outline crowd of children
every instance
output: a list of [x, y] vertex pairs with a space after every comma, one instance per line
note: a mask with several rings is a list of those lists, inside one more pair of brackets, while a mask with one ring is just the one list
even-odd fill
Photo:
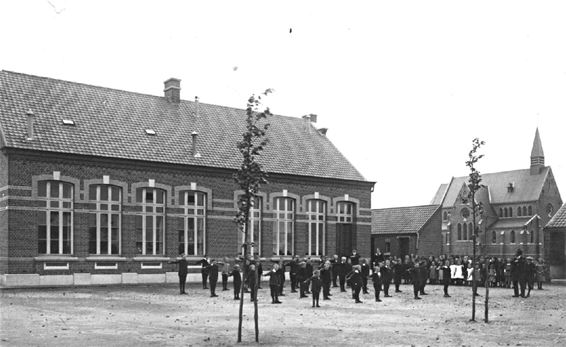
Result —
[[[324, 300], [331, 300], [331, 287], [338, 288], [342, 292], [346, 292], [346, 287], [351, 288], [355, 303], [361, 303], [360, 292], [368, 294], [368, 280], [372, 282], [376, 302], [382, 302], [380, 295], [383, 291], [383, 297], [390, 297], [389, 289], [392, 282], [395, 287], [395, 293], [401, 293], [400, 284], [412, 284], [414, 299], [420, 300], [422, 295], [427, 295], [425, 288], [427, 284], [442, 284], [444, 297], [450, 297], [448, 290], [450, 285], [471, 285], [474, 295], [479, 295], [476, 288], [486, 285], [493, 287], [513, 288], [515, 297], [529, 297], [534, 285], [540, 290], [545, 282], [549, 281], [549, 269], [541, 257], [536, 262], [530, 257], [524, 258], [519, 248], [514, 258], [478, 257], [474, 266], [470, 256], [457, 256], [421, 257], [407, 254], [403, 259], [385, 256], [378, 250], [369, 259], [363, 258], [354, 250], [349, 257], [335, 255], [331, 258], [321, 257], [320, 263], [314, 264], [310, 258], [293, 257], [291, 261], [285, 262], [281, 259], [274, 261], [269, 271], [264, 272], [259, 257], [249, 256], [246, 260], [239, 256], [232, 260], [225, 258], [221, 261], [204, 258], [197, 262], [201, 267], [203, 289], [210, 289], [211, 297], [218, 296], [215, 291], [220, 269], [222, 274], [222, 291], [228, 290], [228, 278], [233, 277], [234, 300], [239, 300], [242, 280], [244, 276], [244, 291], [249, 292], [252, 302], [257, 296], [257, 289], [261, 289], [262, 277], [268, 277], [272, 304], [282, 304], [278, 297], [285, 296], [284, 291], [287, 267], [289, 271], [291, 293], [299, 293], [299, 298], [305, 298], [312, 293], [312, 307], [320, 307], [319, 298], [322, 291]], [[185, 285], [188, 263], [184, 255], [180, 260], [169, 262], [178, 264], [180, 293], [185, 294]], [[243, 277], [242, 270], [246, 273]]]

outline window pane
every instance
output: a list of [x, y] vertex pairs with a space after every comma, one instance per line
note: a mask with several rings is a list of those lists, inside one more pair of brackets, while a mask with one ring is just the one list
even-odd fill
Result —
[[143, 188], [139, 188], [138, 190], [137, 188], [136, 195], [136, 200], [138, 203], [142, 203], [143, 201], [143, 190], [144, 190]]
[[143, 237], [142, 220], [143, 216], [136, 216], [135, 221], [136, 241], [136, 246], [138, 254], [142, 254], [143, 248], [143, 241], [142, 243]]
[[120, 187], [112, 186], [111, 187], [111, 200], [116, 202], [120, 201], [121, 195], [121, 191]]
[[100, 200], [103, 201], [107, 201], [109, 200], [108, 189], [109, 191], [109, 186], [107, 185], [101, 185], [100, 188]]
[[197, 254], [204, 254], [204, 219], [198, 217], [197, 222]]
[[197, 193], [197, 206], [203, 206], [205, 205], [204, 200], [205, 202], [205, 195], [202, 193]]
[[147, 189], [145, 195], [146, 203], [153, 203], [154, 197], [154, 193], [153, 189]]
[[89, 227], [89, 253], [92, 254], [96, 254], [96, 245], [97, 241], [96, 236], [96, 227]]
[[50, 197], [54, 198], [58, 198], [59, 196], [59, 183], [57, 182], [50, 182]]
[[155, 190], [157, 197], [157, 201], [155, 201], [159, 204], [163, 204], [164, 202], [164, 191], [162, 190], [157, 189]]

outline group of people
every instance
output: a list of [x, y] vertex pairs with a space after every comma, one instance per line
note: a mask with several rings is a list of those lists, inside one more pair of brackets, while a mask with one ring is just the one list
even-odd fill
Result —
[[[299, 298], [305, 298], [312, 293], [312, 307], [320, 307], [319, 301], [321, 292], [324, 300], [331, 300], [331, 288], [339, 288], [340, 292], [346, 292], [348, 286], [352, 292], [352, 298], [357, 303], [361, 303], [360, 293], [369, 294], [368, 286], [369, 280], [373, 286], [376, 302], [381, 302], [381, 292], [384, 297], [390, 297], [389, 287], [394, 284], [396, 293], [401, 293], [400, 284], [412, 284], [414, 299], [419, 300], [423, 295], [427, 295], [425, 288], [427, 284], [442, 284], [444, 297], [450, 297], [448, 290], [450, 285], [472, 285], [474, 295], [478, 295], [476, 287], [487, 284], [492, 287], [514, 287], [514, 297], [528, 297], [536, 282], [538, 289], [542, 289], [542, 284], [547, 280], [548, 268], [542, 259], [535, 262], [531, 257], [523, 257], [520, 248], [514, 258], [503, 261], [497, 258], [478, 258], [474, 266], [471, 258], [467, 256], [459, 257], [455, 256], [423, 257], [408, 255], [402, 259], [395, 257], [387, 257], [378, 250], [369, 259], [360, 257], [355, 249], [349, 257], [335, 255], [331, 258], [322, 257], [320, 263], [315, 263], [308, 257], [302, 259], [296, 255], [290, 261], [276, 260], [268, 271], [264, 272], [260, 258], [249, 255], [246, 260], [239, 256], [232, 261], [226, 258], [221, 261], [204, 257], [193, 265], [201, 265], [202, 284], [204, 289], [210, 289], [211, 297], [215, 297], [219, 271], [222, 275], [222, 287], [224, 291], [228, 290], [229, 277], [233, 278], [234, 300], [239, 300], [242, 281], [242, 269], [246, 273], [244, 285], [245, 291], [250, 292], [252, 301], [256, 300], [257, 289], [261, 289], [262, 277], [268, 277], [272, 304], [281, 304], [279, 298], [284, 295], [287, 267], [289, 271], [291, 293], [299, 293]], [[185, 255], [178, 260], [169, 263], [178, 263], [180, 293], [185, 294], [185, 286], [188, 262]]]

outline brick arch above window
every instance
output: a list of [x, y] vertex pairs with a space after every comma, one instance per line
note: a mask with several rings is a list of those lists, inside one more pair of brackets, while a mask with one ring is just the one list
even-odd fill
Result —
[[132, 183], [131, 186], [131, 190], [130, 199], [131, 203], [136, 203], [135, 196], [136, 198], [136, 191], [141, 188], [152, 188], [161, 189], [165, 191], [166, 193], [166, 202], [167, 206], [171, 206], [172, 204], [172, 200], [173, 196], [172, 191], [172, 186], [159, 183], [156, 182], [153, 186], [150, 186], [149, 182], [145, 181], [147, 182], [140, 182]]
[[299, 195], [287, 192], [286, 196], [283, 192], [275, 192], [269, 194], [269, 210], [273, 211], [274, 203], [275, 198], [285, 197], [287, 198], [294, 199], [295, 200], [296, 208], [295, 214], [299, 209], [301, 207], [297, 205], [301, 201]]
[[[193, 187], [190, 185], [175, 186], [174, 189], [175, 202], [177, 206], [181, 205], [178, 200], [179, 198], [179, 194], [184, 191], [195, 191], [205, 193], [207, 197], [206, 198], [206, 202], [207, 208], [208, 210], [212, 210], [212, 189], [202, 186], [201, 186], [197, 184], [196, 187]], [[191, 188], [195, 188], [195, 189], [191, 189]]]
[[301, 202], [302, 202], [302, 206], [301, 211], [306, 213], [307, 209], [307, 202], [310, 200], [321, 200], [326, 202], [328, 207], [329, 206], [330, 206], [332, 202], [332, 198], [322, 195], [319, 194], [318, 197], [315, 197], [315, 194], [310, 194], [303, 196]]
[[[234, 205], [234, 209], [238, 210], [239, 206], [238, 205], [239, 197], [244, 194], [244, 190], [235, 190], [234, 193], [233, 203]], [[263, 192], [258, 192], [256, 195], [262, 199], [263, 203], [263, 209], [267, 209], [268, 208], [266, 205], [268, 200], [267, 193]]]
[[347, 200], [344, 196], [339, 196], [341, 197], [335, 197], [331, 200], [333, 200], [332, 213], [336, 213], [336, 207], [338, 203], [343, 202], [347, 202], [352, 203], [356, 206], [355, 211], [356, 209], [356, 216], [359, 216], [360, 204], [360, 200], [355, 198], [350, 197], [349, 196]]
[[36, 199], [39, 198], [38, 191], [38, 182], [43, 181], [52, 181], [69, 183], [74, 185], [74, 195], [73, 197], [75, 202], [80, 201], [80, 180], [74, 177], [66, 176], [61, 175], [56, 178], [54, 174], [49, 174], [45, 175], [38, 175], [32, 176], [32, 198]]
[[128, 191], [128, 186], [127, 182], [116, 180], [110, 179], [106, 184], [103, 179], [89, 179], [83, 180], [84, 188], [84, 199], [87, 201], [96, 199], [96, 197], [90, 197], [90, 191], [89, 187], [92, 185], [110, 185], [120, 187], [122, 190], [123, 202], [125, 202], [124, 196], [126, 198]]

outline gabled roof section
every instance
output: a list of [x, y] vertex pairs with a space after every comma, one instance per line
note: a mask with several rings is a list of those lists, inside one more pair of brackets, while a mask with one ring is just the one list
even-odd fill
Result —
[[[13, 148], [168, 163], [232, 169], [240, 168], [241, 156], [235, 146], [245, 129], [245, 110], [200, 103], [197, 115], [195, 102], [182, 100], [178, 103], [170, 103], [163, 97], [124, 91], [5, 71], [0, 71], [0, 129], [4, 130], [5, 146]], [[268, 132], [269, 142], [261, 156], [260, 160], [267, 172], [274, 173], [358, 181], [367, 181], [328, 139], [303, 119], [275, 115], [268, 120], [271, 126]], [[26, 121], [25, 112], [30, 108], [36, 114], [34, 140], [26, 140]], [[192, 155], [192, 145], [191, 134], [195, 130], [198, 134], [197, 149], [201, 157]], [[76, 126], [63, 126], [62, 119], [74, 120]], [[156, 136], [147, 136], [145, 129], [153, 129]]]
[[[482, 178], [481, 184], [485, 185], [489, 188], [489, 192], [492, 204], [499, 204], [520, 202], [533, 201], [538, 200], [542, 191], [543, 186], [550, 171], [550, 167], [544, 167], [539, 175], [531, 175], [530, 169], [526, 169], [483, 174], [481, 174]], [[443, 207], [448, 207], [453, 206], [456, 202], [463, 185], [468, 183], [468, 176], [462, 177], [454, 177], [449, 187], [443, 202]], [[509, 184], [513, 184], [513, 188], [512, 192], [507, 191]]]
[[566, 204], [564, 204], [555, 214], [550, 220], [545, 227], [546, 228], [566, 228]]
[[372, 209], [372, 234], [389, 233], [399, 234], [418, 233], [426, 224], [440, 207], [440, 205], [425, 205], [421, 206], [399, 207], [395, 208], [377, 209]]
[[438, 189], [436, 193], [431, 202], [431, 205], [438, 205], [442, 204], [442, 202], [448, 189], [449, 185], [450, 184], [441, 184]]

